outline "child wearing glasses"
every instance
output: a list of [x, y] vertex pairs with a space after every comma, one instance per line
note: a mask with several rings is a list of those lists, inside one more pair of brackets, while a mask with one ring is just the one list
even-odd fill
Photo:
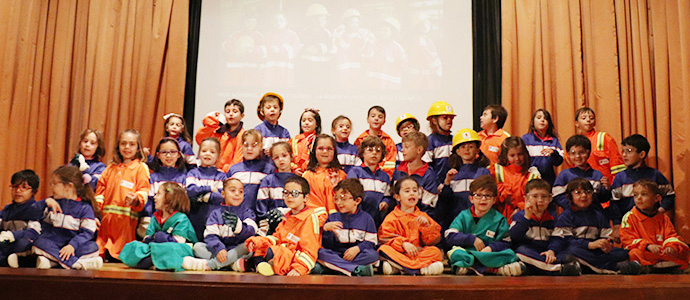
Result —
[[392, 207], [390, 195], [390, 177], [378, 166], [386, 154], [386, 149], [382, 140], [376, 136], [369, 136], [363, 139], [359, 148], [359, 155], [364, 163], [360, 166], [353, 167], [348, 173], [347, 178], [358, 179], [364, 189], [363, 199], [361, 205], [361, 209], [372, 217], [377, 227], [380, 225], [387, 212], [389, 207]]
[[497, 202], [498, 187], [491, 175], [482, 175], [474, 180], [470, 185], [470, 194], [469, 198], [473, 205], [459, 214], [444, 233], [446, 242], [451, 248], [447, 253], [452, 271], [457, 275], [465, 275], [471, 270], [478, 274], [496, 274], [504, 276], [519, 276], [524, 272], [525, 266], [522, 262], [518, 262], [514, 251], [509, 248], [510, 237], [509, 232], [509, 225], [505, 217], [492, 207]]
[[364, 187], [357, 179], [348, 178], [338, 183], [335, 188], [335, 202], [338, 212], [330, 214], [323, 228], [322, 242], [323, 248], [319, 249], [318, 262], [311, 274], [323, 274], [336, 272], [351, 276], [373, 276], [373, 264], [379, 260], [379, 256], [375, 248], [378, 243], [377, 230], [373, 218], [359, 207], [363, 201]]
[[329, 135], [323, 134], [319, 134], [315, 139], [310, 155], [307, 171], [303, 174], [303, 178], [307, 180], [311, 188], [307, 206], [314, 209], [319, 218], [321, 227], [324, 224], [329, 214], [337, 211], [333, 199], [333, 188], [342, 180], [346, 178], [346, 174], [343, 170], [337, 158], [336, 142], [334, 138]]
[[31, 254], [32, 241], [36, 240], [41, 231], [41, 226], [40, 221], [43, 215], [43, 211], [40, 206], [36, 205], [34, 198], [39, 186], [39, 178], [33, 170], [28, 169], [13, 173], [11, 180], [12, 202], [0, 210], [0, 266], [9, 266], [13, 268], [19, 268], [19, 257]]
[[253, 253], [254, 257], [260, 260], [256, 267], [257, 272], [265, 276], [279, 275], [296, 276], [306, 275], [314, 268], [318, 255], [318, 250], [321, 246], [321, 237], [319, 217], [314, 213], [314, 209], [307, 206], [310, 196], [310, 186], [305, 178], [294, 176], [287, 179], [284, 189], [285, 203], [290, 210], [285, 216], [272, 235], [263, 237], [255, 236], [248, 238], [245, 242], [248, 251]]

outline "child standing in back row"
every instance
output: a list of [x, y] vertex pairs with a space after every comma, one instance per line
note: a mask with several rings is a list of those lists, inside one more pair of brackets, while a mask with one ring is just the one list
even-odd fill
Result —
[[233, 99], [226, 102], [224, 108], [224, 112], [212, 112], [205, 116], [202, 122], [203, 126], [197, 131], [195, 139], [200, 146], [203, 140], [209, 137], [213, 137], [217, 139], [221, 145], [221, 150], [217, 165], [220, 170], [227, 172], [229, 167], [243, 160], [241, 148], [242, 143], [241, 138], [244, 132], [242, 120], [244, 116], [244, 104], [239, 100]]
[[531, 159], [531, 166], [536, 167], [544, 180], [553, 185], [556, 176], [555, 171], [555, 167], [560, 166], [563, 161], [563, 151], [557, 136], [555, 128], [551, 118], [551, 114], [545, 109], [538, 109], [532, 116], [528, 133], [522, 136], [522, 139], [525, 143]]
[[337, 158], [343, 168], [343, 172], [347, 173], [352, 167], [361, 165], [362, 162], [358, 155], [358, 147], [349, 143], [349, 138], [352, 128], [351, 120], [347, 116], [340, 115], [332, 121], [332, 126], [331, 130], [336, 142]]
[[395, 165], [396, 151], [395, 144], [390, 136], [381, 129], [386, 120], [386, 113], [384, 108], [380, 106], [373, 106], [368, 110], [367, 117], [367, 121], [369, 125], [369, 129], [364, 132], [355, 140], [354, 145], [359, 146], [363, 139], [371, 135], [377, 136], [384, 142], [387, 154], [380, 165], [381, 169], [391, 177], [395, 169]]
[[257, 112], [259, 119], [264, 122], [258, 125], [254, 129], [258, 130], [263, 138], [263, 151], [267, 154], [272, 144], [281, 141], [288, 141], [290, 137], [289, 131], [277, 123], [280, 117], [284, 106], [283, 98], [279, 94], [270, 92], [263, 95], [257, 108]]
[[448, 159], [451, 154], [453, 137], [451, 131], [455, 114], [451, 105], [444, 101], [437, 101], [430, 106], [427, 117], [432, 132], [428, 137], [429, 145], [427, 154], [431, 167], [434, 169], [439, 180], [445, 177], [449, 169]]
[[508, 113], [506, 109], [499, 105], [488, 105], [484, 110], [480, 118], [480, 126], [483, 130], [478, 133], [482, 143], [480, 149], [490, 161], [490, 165], [497, 163], [503, 141], [511, 135], [502, 129], [508, 117]]
[[296, 174], [301, 176], [307, 167], [311, 148], [316, 135], [321, 134], [321, 118], [318, 110], [311, 108], [307, 108], [300, 117], [300, 134], [291, 140], [294, 169]]

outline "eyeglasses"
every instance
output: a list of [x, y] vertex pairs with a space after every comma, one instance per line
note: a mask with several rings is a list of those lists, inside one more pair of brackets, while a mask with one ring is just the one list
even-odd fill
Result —
[[592, 190], [576, 190], [572, 192], [575, 195], [582, 195], [584, 194], [591, 195], [595, 192]]
[[484, 200], [489, 200], [495, 198], [495, 195], [489, 194], [477, 194], [475, 193], [474, 192], [473, 197]]
[[380, 147], [367, 147], [366, 146], [365, 151], [370, 152], [377, 152], [382, 153], [382, 148]]
[[415, 125], [411, 124], [407, 124], [409, 125], [404, 125], [399, 128], [400, 131], [405, 130], [415, 129]]
[[621, 153], [628, 154], [635, 152], [637, 152], [637, 149], [631, 148], [623, 148], [621, 151]]
[[298, 197], [302, 194], [304, 194], [300, 191], [296, 190], [289, 191], [284, 189], [282, 193], [284, 197], [290, 196], [290, 197], [294, 198]]
[[345, 202], [349, 200], [353, 200], [354, 198], [350, 196], [341, 195], [339, 196], [334, 197], [334, 202]]
[[255, 143], [250, 144], [246, 142], [241, 145], [244, 147], [257, 147], [259, 145], [258, 142], [253, 142]]
[[10, 185], [11, 190], [12, 189], [15, 189], [21, 192], [26, 192], [24, 191], [32, 190], [32, 189], [29, 185], [25, 184], [21, 184], [23, 185]]
[[572, 151], [568, 152], [570, 156], [586, 156], [588, 153], [588, 151]]
[[173, 156], [179, 153], [179, 151], [177, 150], [173, 150], [169, 151], [159, 151], [159, 154], [166, 156]]

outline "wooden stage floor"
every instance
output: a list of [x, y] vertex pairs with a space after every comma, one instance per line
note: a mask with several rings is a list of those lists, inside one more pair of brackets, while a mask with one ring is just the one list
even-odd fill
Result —
[[648, 275], [632, 276], [610, 275], [586, 275], [579, 277], [553, 277], [535, 276], [517, 277], [483, 276], [381, 276], [351, 278], [344, 276], [322, 276], [314, 275], [292, 278], [275, 276], [267, 277], [256, 274], [225, 272], [170, 272], [127, 269], [123, 264], [106, 264], [103, 269], [96, 271], [85, 271], [54, 269], [49, 270], [0, 268], [0, 299], [75, 299], [86, 298], [102, 300], [111, 299], [230, 299], [234, 300], [261, 299], [298, 299], [302, 300], [319, 299], [420, 299], [472, 299], [476, 300], [551, 299], [603, 299], [608, 300], [669, 299], [688, 299], [690, 295], [690, 275]]

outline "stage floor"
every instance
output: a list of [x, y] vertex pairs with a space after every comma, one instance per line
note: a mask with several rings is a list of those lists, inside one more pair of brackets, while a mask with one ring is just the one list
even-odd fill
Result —
[[514, 277], [486, 276], [394, 276], [352, 277], [329, 275], [312, 275], [291, 278], [278, 276], [266, 277], [256, 274], [228, 272], [167, 272], [130, 269], [121, 264], [106, 264], [103, 269], [96, 271], [85, 271], [54, 269], [49, 270], [0, 268], [0, 296], [4, 299], [45, 299], [88, 298], [101, 300], [108, 299], [151, 299], [155, 298], [178, 299], [308, 299], [468, 299], [483, 300], [498, 299], [502, 300], [525, 299], [623, 299], [627, 300], [648, 299], [687, 299], [690, 294], [690, 275], [648, 275], [632, 276], [610, 275], [586, 275], [578, 277], [552, 277], [536, 276]]

